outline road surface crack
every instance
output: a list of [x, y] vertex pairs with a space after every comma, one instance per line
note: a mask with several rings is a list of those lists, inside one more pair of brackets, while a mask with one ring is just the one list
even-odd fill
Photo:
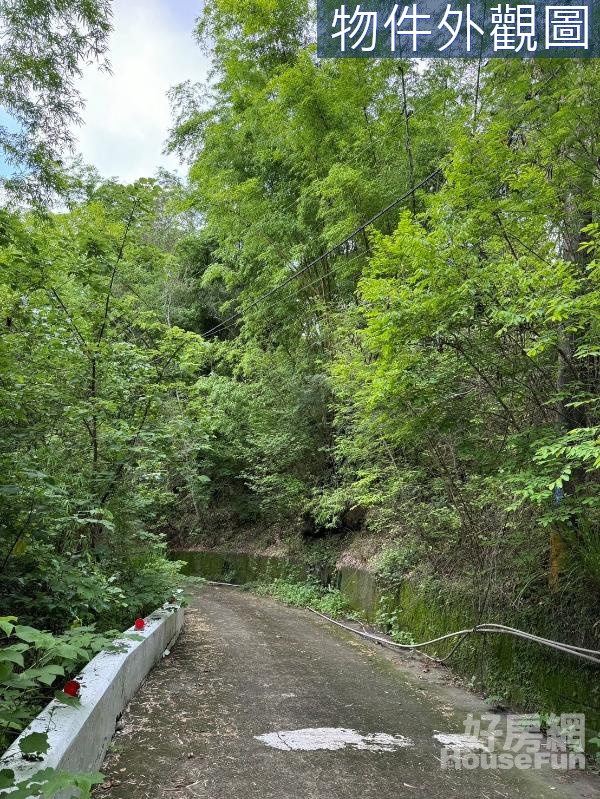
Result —
[[281, 741], [288, 751], [293, 751], [293, 749], [281, 735], [280, 732], [276, 733], [280, 741]]

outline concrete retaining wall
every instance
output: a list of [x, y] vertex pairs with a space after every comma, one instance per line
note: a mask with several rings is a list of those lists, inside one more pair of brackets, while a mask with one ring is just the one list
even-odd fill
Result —
[[[118, 717], [132, 698], [150, 670], [175, 641], [184, 625], [184, 611], [180, 606], [167, 605], [146, 618], [146, 628], [138, 633], [132, 628], [126, 631], [141, 636], [141, 640], [125, 640], [124, 651], [115, 653], [101, 652], [88, 664], [76, 678], [82, 684], [79, 707], [64, 706], [54, 699], [33, 721], [0, 759], [0, 769], [13, 769], [17, 781], [28, 779], [41, 769], [49, 768], [72, 773], [87, 773], [99, 770], [115, 730]], [[20, 753], [19, 739], [34, 732], [47, 733], [50, 749], [41, 761], [31, 762], [24, 760]]]

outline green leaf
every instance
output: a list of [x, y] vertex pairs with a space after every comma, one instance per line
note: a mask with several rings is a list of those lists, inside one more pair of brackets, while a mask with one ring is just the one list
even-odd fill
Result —
[[3, 789], [11, 787], [14, 785], [14, 772], [9, 769], [2, 769], [0, 772], [0, 789]]
[[64, 676], [64, 668], [57, 665], [49, 664], [51, 665], [36, 669], [28, 669], [23, 672], [23, 676], [49, 686], [53, 684], [58, 676]]
[[24, 658], [22, 652], [15, 646], [10, 647], [6, 647], [0, 650], [0, 663], [5, 662], [10, 662], [15, 664], [21, 667], [24, 667]]
[[79, 658], [81, 654], [81, 650], [74, 646], [65, 643], [61, 643], [53, 650], [57, 657], [63, 658], [71, 661], [75, 661]]
[[18, 625], [14, 629], [14, 635], [18, 638], [28, 643], [35, 643], [39, 641], [48, 639], [48, 633], [39, 630], [28, 626]]
[[[58, 792], [63, 790], [72, 786], [79, 789], [79, 799], [85, 799], [90, 796], [91, 787], [100, 784], [104, 781], [103, 775], [98, 773], [86, 774], [77, 774], [77, 775], [48, 770], [49, 773], [45, 774], [41, 795], [46, 799], [53, 799]], [[31, 782], [31, 786], [39, 784], [39, 773]]]
[[79, 799], [89, 799], [92, 787], [101, 784], [104, 780], [103, 775], [98, 773], [84, 774], [73, 774], [57, 771], [50, 768], [39, 770], [32, 778], [21, 781], [15, 785], [16, 790], [10, 793], [11, 799], [31, 799], [31, 797], [44, 797], [44, 799], [54, 799], [58, 793], [70, 788], [77, 788], [79, 791], [78, 795]]
[[48, 735], [47, 733], [34, 732], [19, 740], [19, 748], [23, 755], [33, 756], [38, 757], [47, 753], [49, 748]]
[[0, 628], [8, 637], [12, 634], [14, 627], [13, 622], [17, 622], [17, 617], [13, 616], [8, 616], [4, 617], [0, 617]]
[[67, 706], [75, 708], [82, 706], [79, 697], [70, 696], [63, 691], [56, 691], [54, 695], [54, 699], [60, 703]]

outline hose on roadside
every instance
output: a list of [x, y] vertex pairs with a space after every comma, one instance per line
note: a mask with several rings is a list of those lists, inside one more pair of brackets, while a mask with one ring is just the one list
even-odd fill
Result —
[[[467, 637], [473, 634], [482, 634], [489, 633], [510, 635], [534, 642], [582, 659], [600, 666], [600, 651], [593, 650], [549, 639], [508, 626], [495, 623], [478, 624], [471, 628], [449, 633], [427, 641], [414, 644], [401, 644], [380, 636], [359, 630], [351, 626], [338, 621], [312, 608], [308, 607], [311, 612], [323, 619], [335, 625], [362, 637], [392, 648], [407, 651], [418, 651], [427, 658], [437, 663], [444, 663], [451, 657]], [[433, 657], [420, 649], [456, 637], [460, 639], [444, 658]]]

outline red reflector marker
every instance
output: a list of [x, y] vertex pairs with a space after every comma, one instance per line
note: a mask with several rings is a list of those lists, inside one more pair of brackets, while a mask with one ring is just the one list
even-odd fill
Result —
[[79, 682], [75, 680], [69, 680], [65, 685], [63, 689], [64, 693], [72, 697], [79, 697], [80, 693], [81, 686]]

